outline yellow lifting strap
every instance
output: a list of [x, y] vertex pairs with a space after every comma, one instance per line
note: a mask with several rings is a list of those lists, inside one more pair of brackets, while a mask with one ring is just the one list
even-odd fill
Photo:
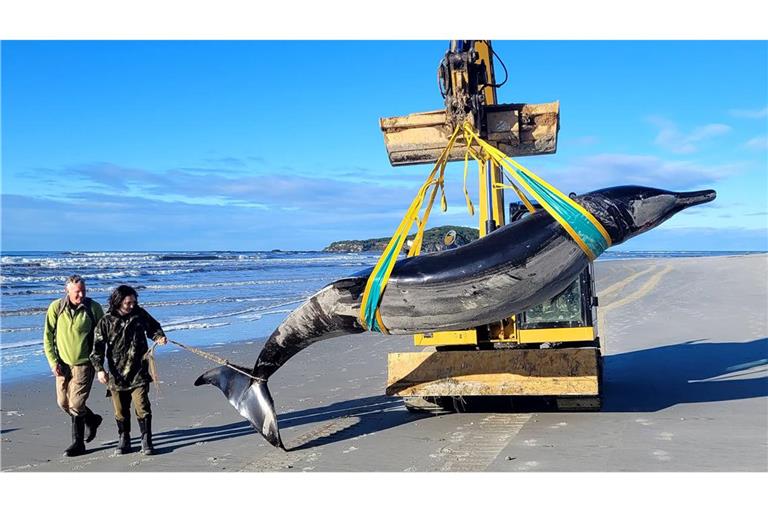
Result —
[[[459, 134], [463, 133], [466, 144], [464, 163], [464, 193], [470, 215], [474, 215], [474, 209], [466, 188], [466, 181], [469, 157], [475, 158], [481, 171], [490, 160], [503, 169], [510, 180], [511, 185], [495, 184], [500, 188], [510, 188], [515, 191], [530, 212], [534, 212], [536, 208], [514, 181], [518, 182], [568, 233], [592, 261], [612, 244], [610, 237], [598, 220], [580, 205], [548, 183], [482, 139], [474, 132], [469, 124], [456, 128], [428, 177], [420, 189], [396, 231], [383, 252], [367, 281], [358, 318], [362, 325], [369, 330], [389, 334], [379, 312], [379, 304], [394, 266], [414, 222], [418, 221], [418, 229], [407, 257], [419, 255], [423, 239], [423, 234], [438, 188], [442, 191], [441, 204], [443, 212], [447, 208], [444, 190], [444, 175], [449, 153]], [[420, 221], [418, 215], [430, 186], [433, 187], [426, 209]], [[481, 152], [471, 146], [476, 142]]]
[[443, 192], [441, 203], [444, 212], [447, 207], [443, 187], [445, 167], [447, 163], [449, 152], [462, 128], [457, 127], [449, 140], [448, 144], [441, 154], [431, 172], [411, 204], [395, 233], [387, 245], [368, 279], [362, 300], [359, 318], [363, 326], [369, 330], [389, 334], [379, 314], [379, 306], [383, 292], [393, 268], [414, 222], [418, 220], [418, 215], [427, 193], [430, 187], [434, 187], [424, 214], [418, 224], [418, 231], [408, 252], [408, 258], [419, 254], [423, 237], [423, 231], [428, 219], [431, 208], [439, 187]]
[[[610, 236], [605, 229], [593, 215], [576, 202], [499, 150], [482, 139], [472, 131], [471, 126], [464, 124], [464, 135], [469, 142], [468, 147], [473, 142], [477, 143], [489, 159], [505, 170], [510, 179], [518, 182], [566, 231], [585, 253], [591, 261], [595, 259], [610, 246], [612, 242]], [[519, 188], [512, 183], [512, 187], [518, 194], [530, 212], [534, 211], [533, 207]]]

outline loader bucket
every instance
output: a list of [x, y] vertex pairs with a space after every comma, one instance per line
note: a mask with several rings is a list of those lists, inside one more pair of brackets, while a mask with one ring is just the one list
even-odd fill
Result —
[[[559, 101], [542, 104], [506, 104], [487, 106], [485, 124], [487, 128], [486, 140], [508, 156], [536, 155], [556, 152], [557, 136], [559, 128]], [[452, 133], [452, 128], [447, 121], [445, 109], [396, 117], [380, 118], [380, 125], [391, 165], [395, 166], [428, 163], [435, 163], [447, 144]], [[448, 161], [464, 161], [465, 147], [464, 139], [460, 137], [450, 152]]]

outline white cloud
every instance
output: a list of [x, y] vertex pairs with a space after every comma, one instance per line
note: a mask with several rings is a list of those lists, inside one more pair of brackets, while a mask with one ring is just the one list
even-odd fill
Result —
[[688, 133], [681, 132], [675, 123], [669, 120], [658, 117], [650, 117], [649, 121], [659, 127], [660, 130], [654, 141], [659, 146], [675, 153], [688, 154], [696, 152], [699, 148], [698, 143], [722, 135], [731, 131], [731, 127], [725, 124], [715, 123], [700, 126], [696, 127]]
[[763, 118], [768, 117], [768, 107], [761, 109], [756, 109], [752, 110], [748, 109], [729, 109], [728, 114], [734, 117], [755, 119], [759, 119]]
[[581, 193], [604, 187], [633, 184], [673, 190], [685, 190], [703, 187], [741, 172], [743, 166], [738, 163], [723, 165], [703, 165], [689, 161], [671, 161], [648, 155], [616, 154], [599, 154], [578, 159], [566, 167], [548, 170], [543, 177], [565, 192], [573, 192]]
[[768, 135], [762, 135], [749, 139], [744, 145], [746, 148], [754, 150], [764, 150], [768, 149]]
[[[152, 172], [146, 170], [123, 167], [112, 163], [99, 163], [69, 167], [60, 172], [50, 169], [46, 175], [70, 183], [74, 177], [80, 181], [77, 187], [52, 186], [49, 198], [70, 199], [80, 195], [117, 194], [182, 202], [188, 204], [202, 205], [237, 206], [264, 210], [280, 208], [294, 208], [317, 214], [326, 214], [330, 211], [343, 212], [348, 215], [362, 211], [389, 212], [400, 208], [404, 214], [424, 178], [410, 177], [410, 184], [404, 176], [400, 182], [387, 182], [362, 184], [357, 180], [328, 178], [321, 176], [306, 176], [273, 172], [226, 173], [215, 169], [174, 169]], [[458, 186], [445, 187], [450, 201], [463, 200]]]

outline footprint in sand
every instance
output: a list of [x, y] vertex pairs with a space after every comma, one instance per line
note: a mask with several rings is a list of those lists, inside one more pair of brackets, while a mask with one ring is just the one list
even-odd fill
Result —
[[527, 461], [523, 464], [521, 465], [516, 469], [524, 471], [535, 468], [539, 466], [539, 462], [537, 461]]

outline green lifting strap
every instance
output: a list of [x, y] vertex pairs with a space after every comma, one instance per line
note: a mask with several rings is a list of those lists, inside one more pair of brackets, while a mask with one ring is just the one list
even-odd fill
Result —
[[[418, 231], [408, 255], [413, 256], [419, 253], [423, 230], [438, 189], [442, 189], [443, 178], [449, 152], [462, 128], [457, 127], [429, 175], [411, 204], [408, 210], [377, 263], [367, 281], [362, 300], [359, 316], [360, 322], [366, 329], [389, 334], [382, 321], [379, 310], [379, 305], [390, 275], [407, 236], [414, 222], [418, 222]], [[431, 186], [433, 189], [421, 221], [418, 221], [420, 209]], [[446, 202], [443, 197], [443, 208]]]
[[[365, 325], [369, 326], [369, 330], [376, 332], [387, 333], [386, 329], [380, 321], [380, 317], [378, 314], [378, 305], [387, 282], [383, 271], [372, 275], [373, 280], [370, 292], [364, 299], [362, 310], [365, 312]], [[392, 259], [396, 259], [401, 247], [399, 236], [381, 260], [384, 267], [388, 266]]]
[[597, 258], [601, 254], [609, 248], [609, 241], [590, 220], [570, 203], [565, 201], [559, 196], [522, 171], [519, 175], [530, 187], [534, 189], [541, 199], [551, 208], [558, 213], [562, 220], [568, 224], [578, 235], [581, 240], [590, 250], [589, 256], [593, 259]]
[[526, 189], [551, 216], [560, 224], [585, 253], [590, 260], [594, 260], [611, 245], [611, 237], [595, 217], [580, 205], [535, 174], [477, 136], [468, 125], [464, 125], [464, 132], [467, 139], [477, 142], [491, 160], [506, 170], [510, 176]]

